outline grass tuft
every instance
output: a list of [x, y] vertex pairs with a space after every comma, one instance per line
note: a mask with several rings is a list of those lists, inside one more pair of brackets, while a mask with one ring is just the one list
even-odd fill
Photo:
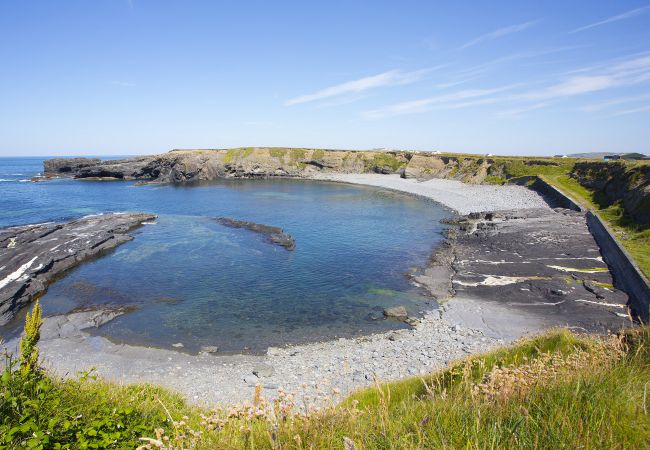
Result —
[[265, 399], [259, 387], [248, 404], [207, 410], [186, 404], [181, 397], [161, 388], [148, 385], [120, 386], [102, 381], [86, 372], [77, 380], [69, 382], [46, 376], [41, 388], [26, 388], [15, 365], [10, 362], [2, 377], [0, 401], [0, 448], [138, 448], [145, 449], [217, 448], [238, 449], [278, 448], [289, 449], [318, 448], [349, 449], [404, 448], [647, 448], [650, 443], [650, 418], [648, 414], [647, 391], [650, 380], [650, 328], [644, 327], [607, 337], [579, 336], [567, 330], [555, 330], [482, 355], [478, 355], [453, 363], [448, 369], [425, 376], [389, 383], [376, 382], [374, 387], [360, 390], [337, 404], [335, 392], [324, 406], [302, 405], [280, 388], [274, 399]]

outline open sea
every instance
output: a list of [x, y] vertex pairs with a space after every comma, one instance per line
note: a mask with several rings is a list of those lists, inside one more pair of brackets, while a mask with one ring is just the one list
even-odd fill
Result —
[[[431, 201], [377, 188], [301, 180], [229, 180], [187, 185], [155, 185], [135, 186], [133, 182], [57, 180], [35, 183], [28, 179], [42, 171], [42, 158], [0, 158], [0, 227], [49, 221], [64, 221], [91, 214], [122, 211], [141, 211], [158, 214], [156, 224], [146, 225], [133, 232], [134, 239], [106, 255], [77, 267], [51, 285], [41, 300], [45, 315], [63, 314], [80, 308], [123, 305], [132, 306], [134, 310], [91, 332], [118, 342], [166, 348], [181, 342], [185, 351], [196, 352], [203, 346], [218, 346], [221, 352], [262, 352], [268, 347], [367, 334], [405, 327], [400, 321], [382, 319], [382, 309], [387, 306], [404, 305], [414, 314], [436, 305], [411, 284], [405, 274], [425, 265], [434, 248], [441, 242], [444, 226], [439, 221], [452, 213]], [[281, 227], [297, 241], [294, 252], [268, 243], [264, 237], [244, 229], [225, 228], [212, 219], [224, 216]], [[0, 331], [5, 338], [19, 331], [23, 315]]]

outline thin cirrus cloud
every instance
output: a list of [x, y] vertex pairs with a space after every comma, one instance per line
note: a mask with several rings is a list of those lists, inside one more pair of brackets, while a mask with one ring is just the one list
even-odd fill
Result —
[[[511, 109], [498, 114], [502, 116], [517, 116], [526, 112], [544, 108], [563, 99], [617, 88], [630, 86], [650, 81], [650, 55], [629, 57], [618, 62], [597, 70], [590, 68], [584, 71], [578, 71], [579, 75], [572, 74], [564, 79], [557, 80], [541, 88], [516, 92], [515, 89], [525, 87], [522, 83], [491, 89], [474, 89], [464, 90], [453, 93], [402, 102], [363, 112], [362, 117], [368, 119], [380, 119], [398, 115], [422, 113], [435, 109], [457, 109], [492, 104], [509, 103], [513, 105]], [[630, 112], [642, 111], [644, 109], [636, 109]]]
[[135, 82], [120, 80], [114, 80], [109, 82], [111, 83], [109, 84], [113, 85], [126, 88], [131, 87], [135, 87], [136, 85], [136, 83]]
[[567, 79], [541, 90], [521, 94], [518, 98], [524, 100], [548, 100], [585, 94], [620, 87], [629, 86], [642, 83], [650, 80], [650, 55], [646, 55], [630, 58], [614, 64], [610, 67], [603, 68], [595, 72], [591, 69], [584, 72], [577, 72], [585, 75], [573, 75]]
[[529, 105], [502, 111], [496, 115], [502, 117], [509, 117], [513, 118], [518, 117], [528, 112], [544, 108], [550, 105], [550, 102], [540, 102], [542, 103], [537, 103]]
[[645, 105], [640, 107], [628, 109], [627, 110], [619, 111], [613, 114], [614, 116], [618, 116], [630, 114], [647, 111], [650, 110], [650, 105]]
[[583, 106], [579, 109], [585, 112], [596, 112], [611, 108], [611, 107], [616, 106], [643, 101], [646, 100], [650, 100], [650, 93], [639, 95], [621, 97], [598, 103], [594, 103]]
[[423, 113], [436, 108], [447, 109], [456, 109], [493, 103], [501, 101], [501, 97], [492, 97], [492, 95], [506, 91], [515, 88], [516, 84], [497, 88], [487, 89], [478, 89], [464, 90], [453, 93], [398, 103], [381, 108], [376, 109], [363, 112], [362, 117], [369, 119], [380, 119], [393, 116], [408, 114]]
[[470, 41], [458, 48], [458, 50], [463, 50], [474, 46], [483, 42], [492, 40], [515, 33], [523, 31], [529, 28], [538, 22], [537, 20], [533, 21], [530, 21], [523, 23], [500, 28], [489, 33], [480, 36]]
[[300, 96], [287, 100], [283, 105], [290, 106], [318, 101], [351, 94], [359, 94], [374, 89], [386, 87], [410, 84], [419, 81], [428, 73], [437, 68], [430, 68], [407, 72], [399, 70], [393, 70], [328, 87], [310, 94]]
[[617, 81], [614, 77], [606, 75], [596, 75], [592, 76], [576, 76], [546, 88], [542, 90], [525, 93], [518, 97], [523, 100], [547, 100], [564, 97], [568, 97], [607, 89], [616, 85]]
[[573, 30], [569, 33], [576, 33], [580, 32], [604, 25], [619, 21], [628, 19], [650, 12], [650, 5], [648, 5], [643, 7], [637, 8], [620, 14], [606, 18], [597, 22], [586, 25]]

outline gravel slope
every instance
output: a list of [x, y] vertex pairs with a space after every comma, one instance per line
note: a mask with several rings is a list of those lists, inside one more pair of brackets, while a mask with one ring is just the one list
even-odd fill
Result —
[[404, 192], [429, 198], [463, 215], [475, 212], [539, 208], [548, 208], [547, 204], [539, 194], [525, 187], [509, 185], [505, 186], [466, 184], [456, 180], [436, 179], [425, 181], [418, 181], [414, 179], [404, 179], [396, 175], [366, 174], [316, 174], [314, 179], [375, 186]]

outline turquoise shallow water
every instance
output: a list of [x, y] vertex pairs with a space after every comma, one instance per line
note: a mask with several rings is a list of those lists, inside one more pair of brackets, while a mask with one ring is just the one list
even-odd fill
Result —
[[[102, 305], [132, 305], [134, 310], [97, 329], [96, 333], [119, 342], [165, 347], [181, 342], [188, 351], [196, 351], [203, 345], [216, 345], [226, 352], [262, 351], [268, 346], [326, 339], [377, 332], [405, 326], [397, 321], [377, 320], [385, 306], [405, 305], [415, 314], [432, 302], [411, 285], [405, 275], [411, 268], [423, 266], [442, 237], [440, 220], [450, 214], [433, 202], [375, 188], [298, 180], [232, 180], [184, 186], [136, 186], [132, 183], [61, 180], [44, 183], [19, 182], [41, 170], [41, 158], [0, 159], [0, 180], [0, 198], [0, 226], [68, 219], [98, 212], [137, 210], [159, 214], [157, 221], [134, 232], [135, 239], [105, 256], [79, 266], [51, 286], [41, 302], [47, 315]], [[223, 227], [212, 219], [221, 215], [281, 227], [295, 238], [297, 248], [292, 252], [266, 242], [261, 236], [246, 230]]]

